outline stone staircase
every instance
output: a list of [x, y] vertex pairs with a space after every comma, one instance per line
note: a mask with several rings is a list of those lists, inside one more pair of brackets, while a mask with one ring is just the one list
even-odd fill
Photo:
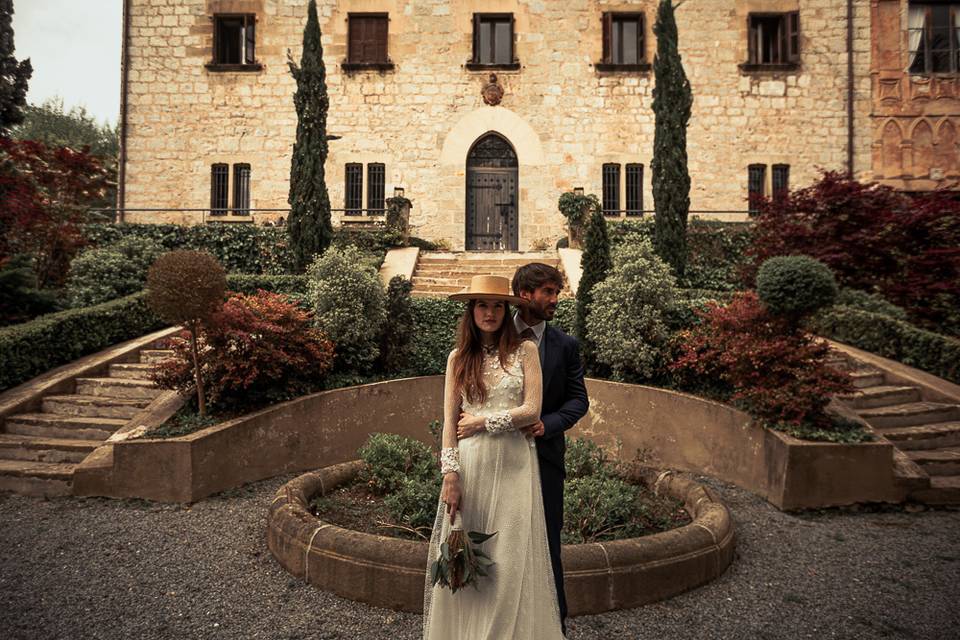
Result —
[[79, 463], [152, 401], [162, 391], [147, 378], [153, 364], [172, 355], [170, 350], [140, 349], [139, 354], [140, 363], [111, 364], [107, 377], [74, 377], [74, 394], [43, 396], [38, 412], [10, 415], [4, 420], [0, 434], [0, 489], [31, 495], [52, 496], [70, 494], [73, 471]]
[[876, 431], [895, 446], [895, 472], [897, 479], [908, 490], [909, 499], [928, 504], [960, 504], [960, 404], [927, 401], [922, 399], [921, 387], [889, 383], [884, 372], [849, 355], [836, 353], [831, 365], [844, 370], [851, 374], [856, 391], [840, 398]]
[[412, 279], [414, 295], [440, 297], [461, 291], [468, 286], [472, 275], [498, 275], [512, 279], [514, 273], [518, 267], [531, 262], [540, 262], [559, 268], [559, 261], [556, 252], [494, 253], [465, 252], [451, 253], [429, 252], [420, 254]]

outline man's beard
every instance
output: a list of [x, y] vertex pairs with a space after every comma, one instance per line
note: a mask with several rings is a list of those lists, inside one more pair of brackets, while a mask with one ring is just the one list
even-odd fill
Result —
[[556, 307], [541, 307], [538, 305], [531, 305], [529, 309], [532, 315], [540, 321], [551, 321], [555, 315]]

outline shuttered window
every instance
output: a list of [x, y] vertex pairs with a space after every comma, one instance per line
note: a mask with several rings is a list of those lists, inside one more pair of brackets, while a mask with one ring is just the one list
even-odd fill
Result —
[[759, 202], [765, 195], [765, 187], [766, 165], [760, 164], [752, 164], [748, 166], [748, 210], [751, 215], [759, 212]]
[[255, 15], [214, 15], [214, 53], [213, 60], [214, 64], [250, 65], [255, 64]]
[[644, 15], [639, 13], [605, 12], [603, 16], [603, 63], [615, 65], [637, 65], [645, 62], [644, 32]]
[[345, 169], [345, 207], [347, 215], [361, 215], [363, 206], [362, 202], [363, 192], [363, 165], [359, 163], [347, 163]]
[[620, 184], [620, 164], [610, 163], [602, 165], [602, 207], [604, 214], [611, 215], [618, 215], [620, 208], [619, 190]]
[[626, 164], [626, 215], [642, 215], [643, 209], [643, 172], [644, 166], [641, 164]]
[[348, 17], [348, 45], [347, 62], [353, 64], [384, 64], [388, 62], [388, 13], [351, 13]]
[[381, 163], [369, 163], [367, 166], [367, 206], [371, 214], [381, 213], [385, 208], [385, 166]]
[[755, 65], [769, 65], [799, 63], [800, 59], [799, 34], [799, 12], [771, 14], [763, 13], [753, 13], [748, 16], [748, 63]]
[[228, 205], [228, 190], [229, 168], [227, 164], [216, 163], [211, 166], [211, 202], [210, 206], [212, 215], [223, 215], [227, 213]]
[[772, 194], [775, 201], [781, 201], [785, 198], [789, 191], [789, 174], [790, 166], [785, 164], [773, 164], [771, 177], [772, 181]]
[[477, 64], [494, 65], [508, 65], [514, 63], [514, 19], [512, 14], [474, 14], [473, 55], [473, 62]]
[[250, 203], [250, 185], [251, 169], [249, 164], [242, 163], [233, 165], [233, 203], [234, 213], [238, 215], [249, 215]]

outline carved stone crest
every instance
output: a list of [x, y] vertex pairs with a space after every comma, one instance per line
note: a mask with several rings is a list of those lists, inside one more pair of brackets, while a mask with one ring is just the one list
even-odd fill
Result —
[[481, 91], [482, 97], [486, 105], [494, 106], [499, 105], [503, 97], [504, 93], [502, 86], [499, 85], [496, 74], [491, 73], [488, 82], [485, 83]]

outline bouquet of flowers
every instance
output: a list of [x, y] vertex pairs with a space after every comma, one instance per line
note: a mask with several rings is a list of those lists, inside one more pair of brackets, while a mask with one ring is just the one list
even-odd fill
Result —
[[431, 567], [432, 584], [450, 588], [453, 593], [469, 585], [476, 589], [479, 578], [488, 575], [487, 569], [495, 563], [480, 549], [474, 545], [479, 545], [498, 533], [485, 533], [473, 531], [464, 534], [461, 517], [458, 511], [447, 540], [441, 544], [439, 557], [433, 563]]

